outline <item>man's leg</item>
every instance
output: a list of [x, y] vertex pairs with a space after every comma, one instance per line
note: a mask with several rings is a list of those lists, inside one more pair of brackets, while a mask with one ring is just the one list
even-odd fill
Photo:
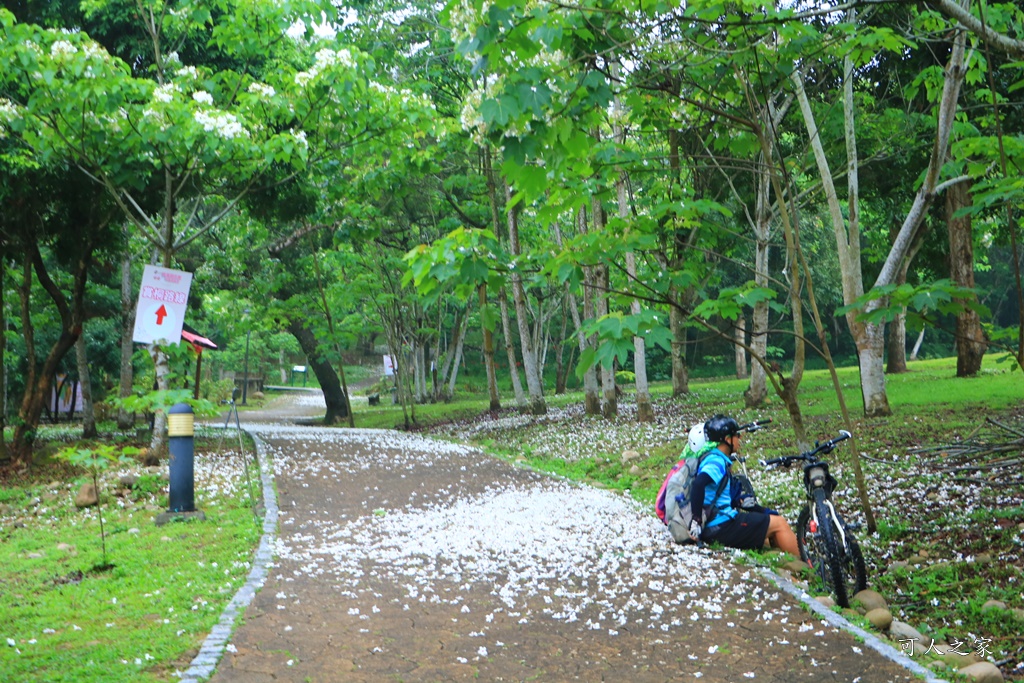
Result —
[[799, 557], [799, 551], [796, 536], [784, 518], [780, 515], [770, 515], [769, 520], [769, 526], [767, 534], [767, 539], [772, 546], [780, 549], [796, 557]]

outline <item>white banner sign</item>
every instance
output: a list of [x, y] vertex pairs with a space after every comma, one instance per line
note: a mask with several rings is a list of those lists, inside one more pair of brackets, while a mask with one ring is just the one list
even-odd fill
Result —
[[389, 377], [394, 376], [395, 372], [393, 361], [390, 355], [383, 355], [384, 371], [384, 376]]
[[159, 341], [174, 344], [180, 342], [186, 308], [192, 277], [191, 273], [150, 265], [146, 265], [144, 272], [136, 312], [133, 341], [147, 344]]

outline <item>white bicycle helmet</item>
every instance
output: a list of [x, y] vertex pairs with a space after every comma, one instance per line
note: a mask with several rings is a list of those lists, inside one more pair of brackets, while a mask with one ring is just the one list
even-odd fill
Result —
[[699, 422], [689, 429], [688, 442], [691, 452], [696, 452], [705, 445], [707, 441], [704, 424]]

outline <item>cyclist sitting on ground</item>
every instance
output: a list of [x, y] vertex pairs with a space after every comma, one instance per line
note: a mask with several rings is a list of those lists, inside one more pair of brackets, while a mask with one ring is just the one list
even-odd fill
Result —
[[[778, 515], [776, 511], [758, 505], [752, 489], [744, 487], [741, 483], [741, 478], [733, 475], [729, 482], [731, 505], [737, 508], [741, 508], [752, 511]], [[715, 444], [708, 444], [705, 429], [706, 421], [692, 426], [688, 433], [688, 449], [684, 448], [682, 459], [693, 455], [702, 456], [714, 449]], [[749, 479], [746, 484], [749, 488]]]
[[[691, 509], [693, 516], [689, 531], [691, 539], [717, 542], [729, 547], [741, 549], [757, 549], [770, 545], [798, 557], [799, 552], [795, 535], [783, 517], [756, 505], [738, 509], [733, 507], [731, 487], [719, 487], [723, 477], [732, 478], [731, 467], [732, 461], [739, 449], [740, 430], [737, 420], [724, 415], [714, 415], [705, 425], [705, 433], [709, 442], [718, 444], [703, 459], [697, 472], [691, 493]], [[702, 527], [702, 511], [708, 507], [712, 510], [707, 525]]]

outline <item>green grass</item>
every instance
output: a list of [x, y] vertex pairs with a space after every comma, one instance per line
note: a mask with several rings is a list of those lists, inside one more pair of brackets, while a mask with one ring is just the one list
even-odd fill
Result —
[[[955, 378], [955, 358], [916, 361], [908, 363], [909, 373], [887, 376], [887, 394], [895, 417], [945, 410], [952, 406], [959, 410], [973, 408], [998, 411], [1020, 405], [1024, 398], [1024, 375], [1012, 371], [994, 355], [985, 356], [982, 371], [976, 378]], [[691, 394], [678, 400], [698, 408], [740, 415], [749, 413], [743, 403], [743, 392], [750, 382], [729, 378], [690, 379]], [[839, 413], [839, 405], [828, 370], [807, 370], [797, 392], [805, 418], [835, 419]], [[479, 415], [489, 410], [486, 394], [466, 392], [464, 387], [450, 403], [415, 405], [416, 425], [429, 426]], [[403, 423], [401, 407], [390, 403], [389, 397], [382, 395], [382, 404], [378, 406], [355, 405], [356, 426], [384, 428], [400, 427]], [[863, 410], [858, 367], [843, 367], [836, 370], [851, 417], [859, 422]], [[545, 395], [548, 407], [559, 407], [583, 401], [583, 392], [576, 390], [560, 395]], [[757, 411], [757, 415], [777, 415], [780, 420], [788, 420], [788, 414], [769, 386], [769, 398], [765, 407]], [[651, 383], [650, 392], [655, 399], [669, 397], [672, 389], [670, 381]], [[515, 408], [514, 397], [507, 391], [501, 395], [503, 409]]]
[[[249, 574], [251, 556], [261, 534], [242, 484], [226, 497], [203, 491], [197, 474], [197, 507], [206, 513], [206, 521], [173, 522], [157, 528], [154, 516], [167, 507], [166, 483], [147, 473], [139, 479], [142, 485], [123, 497], [112, 496], [116, 477], [104, 487], [102, 498], [110, 569], [97, 570], [102, 563], [97, 508], [77, 509], [70, 502], [84, 478], [79, 476], [65, 484], [60, 472], [37, 472], [37, 480], [17, 483], [1, 490], [0, 500], [8, 506], [0, 518], [0, 614], [5, 615], [0, 630], [0, 669], [3, 680], [88, 683], [175, 680], [174, 671], [185, 669], [228, 602]], [[38, 475], [48, 474], [44, 484]]]

